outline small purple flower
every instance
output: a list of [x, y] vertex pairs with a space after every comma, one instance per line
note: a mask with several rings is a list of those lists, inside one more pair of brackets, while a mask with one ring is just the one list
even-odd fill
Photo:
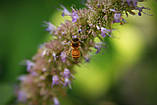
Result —
[[71, 80], [70, 82], [69, 78], [65, 78], [64, 82], [64, 86], [67, 87], [68, 85], [70, 89], [72, 89], [71, 84]]
[[116, 23], [120, 23], [121, 15], [121, 13], [115, 13], [114, 16], [114, 21], [112, 22]]
[[52, 60], [53, 59], [49, 59], [48, 62], [50, 63]]
[[45, 80], [45, 77], [44, 76], [40, 76], [40, 80]]
[[72, 21], [73, 23], [77, 22], [77, 20], [79, 17], [76, 11], [73, 10], [72, 13]]
[[139, 10], [138, 15], [141, 16], [142, 16], [143, 9], [146, 9], [143, 7], [136, 7], [137, 10]]
[[110, 30], [103, 27], [101, 29], [101, 35], [102, 37], [106, 37], [107, 34], [110, 36], [109, 34]]
[[90, 60], [91, 59], [87, 56], [84, 57], [86, 58], [84, 58], [86, 62], [89, 62]]
[[138, 6], [137, 5], [137, 1], [139, 0], [126, 0], [129, 6], [131, 5], [131, 1], [132, 2], [134, 7]]
[[27, 67], [27, 71], [30, 72], [31, 68], [35, 65], [32, 61], [28, 60], [26, 62]]
[[130, 4], [132, 0], [126, 0], [129, 6], [130, 6]]
[[97, 49], [96, 54], [97, 54], [101, 51], [102, 45], [102, 43], [96, 43], [94, 48]]
[[18, 93], [18, 101], [21, 102], [26, 102], [27, 98], [27, 95], [25, 91], [20, 90]]
[[127, 22], [123, 17], [122, 20], [124, 23], [128, 23]]
[[55, 53], [53, 51], [52, 57], [53, 55], [53, 60], [56, 61], [57, 57]]
[[115, 12], [117, 11], [114, 9], [110, 9], [110, 11]]
[[141, 16], [142, 16], [141, 12], [138, 12], [138, 15]]
[[46, 30], [47, 31], [51, 34], [53, 33], [56, 28], [56, 26], [55, 26], [51, 23], [50, 22], [46, 22], [47, 27]]
[[62, 41], [61, 44], [64, 45], [68, 45], [72, 42], [69, 41], [68, 42], [66, 41]]
[[40, 43], [39, 48], [42, 49], [45, 45], [45, 43], [41, 44]]
[[72, 36], [72, 38], [77, 38], [77, 35], [73, 35], [75, 36]]
[[31, 74], [33, 76], [38, 76], [38, 73], [34, 71], [32, 71]]
[[71, 14], [62, 4], [61, 6], [63, 9], [62, 15], [63, 17], [66, 16], [70, 16]]
[[53, 99], [54, 103], [54, 105], [60, 105], [58, 98], [54, 97]]
[[23, 75], [19, 77], [18, 80], [22, 81], [22, 82], [27, 80], [27, 76], [25, 75]]
[[56, 75], [55, 74], [52, 78], [52, 88], [54, 85], [58, 85], [60, 80], [59, 81], [59, 77]]
[[98, 26], [95, 27], [99, 30], [100, 30], [102, 29]]
[[132, 0], [134, 7], [138, 6], [137, 5], [138, 0]]
[[42, 57], [46, 55], [47, 51], [45, 48], [42, 53]]
[[48, 69], [44, 68], [42, 70], [43, 72], [47, 72], [45, 71]]
[[97, 4], [97, 7], [100, 8], [100, 4]]
[[61, 52], [61, 56], [60, 54], [62, 62], [64, 62], [65, 63], [67, 55], [66, 56], [66, 52], [62, 51], [64, 52]]
[[79, 28], [78, 33], [81, 33], [82, 31], [82, 29], [80, 29]]
[[63, 74], [64, 78], [70, 78], [71, 74], [69, 69], [65, 68]]

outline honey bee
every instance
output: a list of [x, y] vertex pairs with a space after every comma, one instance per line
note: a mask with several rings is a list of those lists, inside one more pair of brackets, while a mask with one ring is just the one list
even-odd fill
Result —
[[71, 52], [72, 58], [76, 60], [80, 58], [80, 49], [79, 51], [80, 43], [79, 38], [72, 38], [71, 46], [72, 50]]

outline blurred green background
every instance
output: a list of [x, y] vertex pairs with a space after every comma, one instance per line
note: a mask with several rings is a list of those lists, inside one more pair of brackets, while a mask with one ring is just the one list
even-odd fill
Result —
[[[142, 17], [136, 16], [130, 16], [127, 18], [128, 24], [122, 26], [114, 25], [115, 30], [111, 39], [107, 43], [107, 48], [105, 49], [99, 54], [92, 57], [90, 63], [85, 63], [80, 67], [76, 67], [77, 74], [76, 75], [76, 80], [73, 81], [73, 90], [67, 90], [68, 96], [60, 99], [62, 105], [157, 105], [157, 97], [156, 99], [157, 91], [157, 33], [156, 29], [157, 25], [157, 4], [156, 0], [147, 0], [147, 2], [138, 4], [141, 5], [145, 5], [151, 8], [151, 11], [145, 11], [154, 15], [152, 16], [143, 15]], [[21, 62], [26, 59], [30, 59], [36, 52], [38, 48], [49, 36], [47, 32], [45, 32], [44, 21], [52, 21], [53, 24], [58, 25], [66, 19], [61, 17], [61, 13], [57, 10], [61, 4], [70, 9], [71, 5], [76, 8], [80, 8], [84, 7], [85, 0], [0, 0], [0, 105], [10, 105], [14, 99], [14, 92], [15, 84], [19, 75], [26, 73], [25, 67], [21, 65]]]

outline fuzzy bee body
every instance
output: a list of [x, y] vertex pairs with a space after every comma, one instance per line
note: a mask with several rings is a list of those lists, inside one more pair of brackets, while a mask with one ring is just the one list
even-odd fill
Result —
[[78, 59], [80, 56], [80, 51], [77, 49], [72, 49], [72, 56], [74, 59]]
[[80, 52], [79, 48], [80, 46], [80, 42], [78, 38], [73, 38], [71, 44], [72, 51], [71, 52], [72, 58], [76, 60], [80, 58]]

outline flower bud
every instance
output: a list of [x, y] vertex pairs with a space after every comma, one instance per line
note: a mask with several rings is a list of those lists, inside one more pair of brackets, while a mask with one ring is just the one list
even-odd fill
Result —
[[47, 27], [46, 30], [47, 31], [51, 34], [53, 33], [56, 28], [56, 26], [55, 26], [51, 23], [50, 22], [46, 22]]
[[54, 97], [53, 99], [54, 103], [54, 105], [60, 105], [58, 98]]
[[70, 82], [69, 78], [66, 77], [64, 81], [64, 85], [65, 87], [69, 86], [70, 89], [72, 89], [71, 84], [71, 80]]
[[62, 15], [63, 17], [66, 16], [70, 16], [71, 14], [62, 4], [61, 6], [63, 9]]
[[69, 69], [65, 68], [63, 74], [64, 78], [70, 78], [71, 73], [70, 73]]
[[52, 76], [52, 88], [54, 85], [58, 85], [60, 80], [59, 81], [59, 77], [57, 75], [53, 75], [55, 76]]
[[67, 57], [66, 52], [62, 51], [64, 52], [61, 52], [61, 56], [60, 54], [62, 62], [64, 62], [65, 64], [66, 59], [66, 55]]
[[34, 63], [32, 61], [28, 60], [26, 62], [27, 67], [27, 71], [30, 72], [30, 70], [34, 65]]

